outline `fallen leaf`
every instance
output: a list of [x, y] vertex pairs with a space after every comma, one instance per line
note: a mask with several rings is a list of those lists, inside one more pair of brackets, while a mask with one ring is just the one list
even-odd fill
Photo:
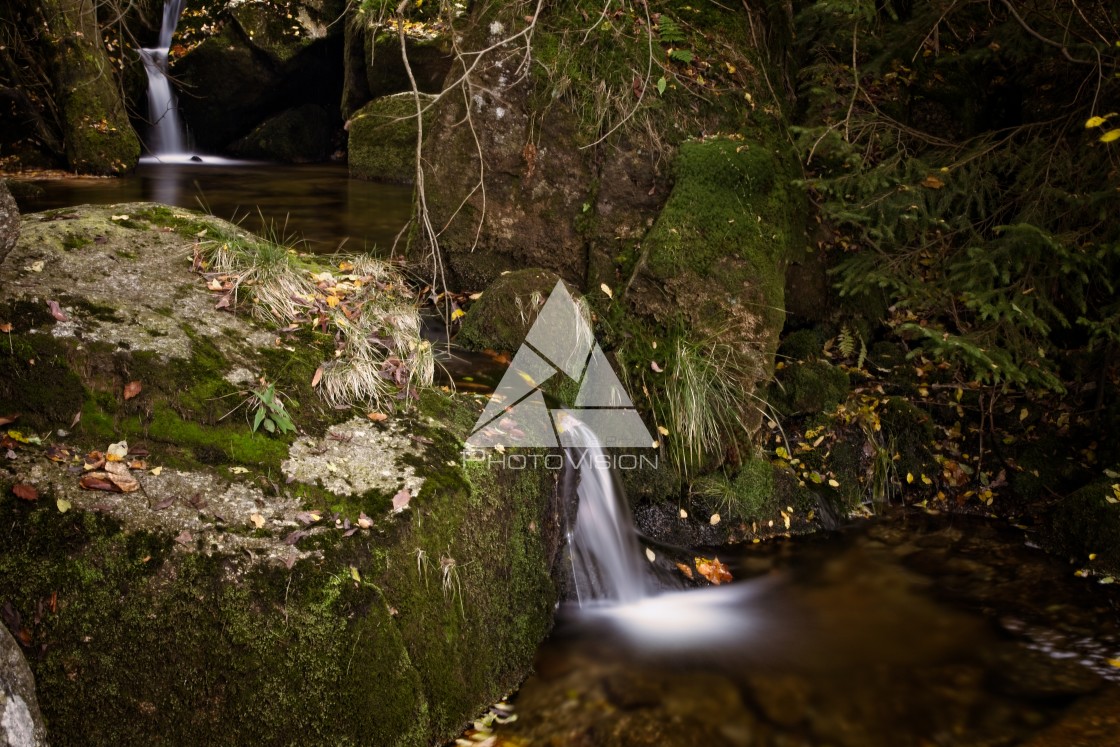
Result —
[[650, 366], [653, 371], [659, 373], [663, 372], [663, 368], [655, 361], [651, 361]]
[[265, 523], [265, 519], [262, 515], [258, 513], [254, 513], [250, 517], [251, 522], [255, 528], [259, 529], [263, 528]]
[[174, 539], [174, 541], [183, 545], [187, 545], [194, 542], [194, 538], [189, 530], [182, 530]]
[[247, 468], [239, 466], [231, 466], [228, 471], [234, 474], [246, 474], [250, 471]]
[[649, 548], [645, 548], [645, 554], [649, 562], [655, 562], [656, 558], [654, 551]]
[[382, 422], [388, 419], [388, 415], [384, 413], [378, 412], [370, 412], [367, 416], [371, 421], [376, 422]]
[[295, 517], [297, 521], [306, 524], [311, 524], [321, 520], [321, 514], [314, 512], [299, 512]]
[[921, 183], [922, 186], [933, 189], [939, 189], [944, 186], [944, 182], [935, 176], [930, 175], [924, 178]]
[[163, 468], [164, 467], [161, 466], [150, 469], [150, 474], [154, 476], [159, 476], [161, 473]]
[[35, 501], [40, 497], [37, 489], [30, 485], [23, 483], [17, 483], [11, 487], [12, 493], [19, 499], [27, 501]]
[[113, 463], [122, 461], [128, 455], [128, 446], [126, 441], [122, 441], [110, 445], [107, 450], [105, 457], [107, 462]]
[[123, 394], [125, 401], [131, 400], [132, 399], [139, 395], [142, 390], [142, 385], [140, 381], [136, 380], [127, 383], [124, 387]]
[[72, 508], [72, 504], [70, 501], [60, 498], [56, 499], [56, 507], [60, 513], [65, 513]]
[[660, 434], [664, 436], [670, 436], [670, 431], [666, 427], [662, 426], [658, 426], [657, 429]]
[[688, 511], [682, 508], [680, 509], [679, 510], [679, 518], [683, 519], [687, 519], [688, 517]]
[[318, 386], [322, 378], [324, 372], [324, 368], [321, 364], [314, 373], [311, 383], [312, 389]]
[[79, 482], [79, 486], [84, 489], [89, 490], [97, 490], [109, 492], [123, 492], [108, 477], [107, 473], [101, 472], [93, 472], [82, 476]]
[[392, 502], [393, 512], [398, 513], [409, 507], [408, 506], [412, 496], [410, 491], [406, 488], [401, 490], [393, 497]]
[[691, 567], [685, 564], [677, 562], [676, 566], [681, 572], [685, 577], [691, 580], [694, 578], [694, 575]]
[[732, 576], [726, 565], [722, 563], [716, 558], [709, 560], [705, 558], [697, 557], [694, 560], [697, 571], [714, 585], [719, 585], [732, 580]]
[[81, 411], [78, 411], [73, 418], [70, 427], [72, 431], [81, 420]]
[[59, 321], [64, 322], [68, 321], [68, 318], [61, 308], [57, 301], [48, 300], [47, 303], [53, 318]]
[[361, 576], [358, 568], [354, 566], [349, 567], [351, 577], [356, 583], [361, 583]]
[[358, 526], [363, 529], [367, 529], [371, 528], [373, 523], [371, 519], [362, 512], [359, 516], [358, 522]]
[[37, 273], [41, 273], [45, 265], [44, 261], [40, 260], [33, 263], [27, 268], [31, 271]]
[[59, 445], [52, 445], [47, 448], [45, 454], [49, 460], [60, 463], [64, 463], [69, 462], [73, 459], [74, 455], [71, 450], [67, 447]]
[[13, 330], [13, 325], [10, 323], [4, 323], [0, 325], [0, 332], [4, 333], [8, 333], [10, 334]]
[[7, 425], [16, 421], [20, 416], [18, 413], [10, 416], [0, 416], [0, 426]]
[[719, 524], [721, 520], [721, 517], [717, 512], [710, 517], [710, 525], [715, 526]]
[[170, 507], [175, 503], [176, 499], [174, 496], [172, 496], [163, 499], [154, 506], [152, 510], [164, 510]]

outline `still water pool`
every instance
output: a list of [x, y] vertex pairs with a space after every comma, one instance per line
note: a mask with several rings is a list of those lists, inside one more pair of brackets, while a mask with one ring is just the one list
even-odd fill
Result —
[[151, 201], [206, 211], [256, 232], [273, 225], [278, 235], [302, 237], [311, 251], [330, 252], [341, 248], [350, 252], [374, 249], [387, 251], [410, 215], [412, 188], [350, 179], [345, 164], [286, 165], [238, 162], [206, 156], [203, 163], [182, 162], [168, 163], [142, 162], [131, 176], [116, 179], [82, 178], [45, 179], [32, 181], [18, 190], [17, 201], [23, 213], [86, 204], [111, 204], [138, 201]]

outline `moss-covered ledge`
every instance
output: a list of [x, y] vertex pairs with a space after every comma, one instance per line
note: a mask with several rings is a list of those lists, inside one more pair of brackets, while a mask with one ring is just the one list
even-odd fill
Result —
[[[9, 373], [0, 384], [0, 416], [21, 415], [0, 429], [13, 453], [0, 461], [0, 595], [38, 681], [41, 706], [53, 745], [291, 744], [324, 745], [425, 745], [452, 738], [469, 718], [509, 692], [528, 671], [536, 647], [549, 629], [555, 593], [550, 571], [559, 541], [551, 478], [535, 472], [497, 471], [458, 459], [462, 440], [483, 407], [478, 399], [427, 392], [412, 413], [377, 422], [321, 406], [309, 383], [325, 350], [315, 336], [285, 337], [221, 310], [190, 267], [194, 240], [237, 228], [187, 211], [135, 204], [25, 215], [21, 242], [0, 268], [0, 322], [13, 324], [0, 347], [0, 363]], [[133, 471], [141, 490], [120, 494], [80, 489], [81, 464], [48, 449], [65, 444], [76, 456], [123, 439], [149, 453]], [[290, 411], [300, 432], [282, 438], [253, 432], [242, 411], [223, 417], [261, 376], [300, 403]], [[392, 497], [407, 488], [408, 507], [394, 511]], [[36, 500], [17, 498], [14, 485], [33, 487]], [[125, 399], [124, 385], [142, 381], [141, 394]], [[51, 313], [54, 300], [65, 321]]]

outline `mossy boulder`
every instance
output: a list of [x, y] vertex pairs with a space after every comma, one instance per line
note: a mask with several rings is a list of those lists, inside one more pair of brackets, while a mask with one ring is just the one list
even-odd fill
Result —
[[[376, 98], [412, 90], [412, 86], [401, 56], [400, 40], [395, 30], [385, 31], [367, 27], [363, 35], [364, 55], [364, 71], [370, 96]], [[423, 93], [439, 93], [454, 60], [450, 40], [444, 35], [410, 35], [406, 37], [405, 46], [411, 70], [418, 89]]]
[[[410, 94], [399, 94], [373, 100], [353, 115], [348, 123], [348, 159], [350, 175], [355, 178], [394, 183], [413, 183], [416, 174], [417, 114], [415, 98]], [[431, 122], [430, 114], [424, 117], [425, 126]]]
[[1074, 492], [1053, 505], [1047, 518], [1045, 536], [1054, 551], [1072, 558], [1079, 563], [1091, 562], [1094, 567], [1108, 574], [1120, 573], [1120, 503], [1114, 502], [1120, 500], [1116, 478], [1094, 482]]
[[0, 263], [15, 246], [18, 240], [20, 232], [20, 217], [18, 207], [8, 187], [6, 180], [0, 180]]
[[[414, 409], [380, 423], [323, 406], [309, 383], [334, 341], [307, 332], [289, 338], [216, 308], [204, 280], [190, 271], [197, 237], [235, 240], [241, 229], [217, 219], [152, 204], [76, 208], [24, 216], [21, 241], [0, 271], [0, 318], [13, 324], [10, 342], [0, 353], [7, 374], [0, 384], [0, 415], [20, 415], [5, 443], [14, 453], [0, 468], [0, 605], [16, 613], [53, 745], [280, 744], [298, 734], [301, 745], [424, 745], [451, 740], [466, 721], [517, 685], [549, 627], [555, 593], [550, 571], [561, 539], [551, 479], [537, 471], [502, 470], [459, 459], [462, 440], [483, 407], [479, 399], [426, 392]], [[81, 456], [123, 439], [132, 447], [131, 473], [142, 489], [125, 494], [81, 489]], [[286, 394], [298, 432], [283, 437], [254, 433], [240, 404], [262, 376]], [[142, 384], [138, 396], [124, 395], [127, 382]]]
[[849, 375], [842, 369], [822, 360], [812, 360], [807, 362], [794, 362], [783, 367], [779, 372], [775, 382], [770, 389], [768, 400], [782, 415], [791, 416], [819, 414], [830, 410], [845, 400], [850, 389]]
[[253, 129], [250, 134], [232, 144], [229, 149], [232, 154], [242, 158], [268, 160], [291, 163], [302, 163], [326, 161], [335, 150], [335, 144], [342, 127], [337, 116], [314, 104], [306, 104], [285, 111], [266, 120]]
[[522, 345], [540, 310], [560, 278], [555, 273], [537, 268], [531, 268], [505, 273], [486, 288], [481, 297], [472, 303], [455, 339], [457, 343], [468, 349], [475, 350], [489, 349], [502, 352], [514, 352]]

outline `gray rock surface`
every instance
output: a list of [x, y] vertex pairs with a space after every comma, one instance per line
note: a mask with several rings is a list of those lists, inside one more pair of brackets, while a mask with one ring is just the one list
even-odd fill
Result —
[[20, 235], [20, 218], [18, 208], [8, 188], [6, 181], [0, 180], [0, 262], [2, 262], [9, 252], [15, 247]]
[[46, 734], [37, 702], [34, 677], [17, 642], [4, 625], [0, 623], [0, 747], [42, 747], [46, 745]]

